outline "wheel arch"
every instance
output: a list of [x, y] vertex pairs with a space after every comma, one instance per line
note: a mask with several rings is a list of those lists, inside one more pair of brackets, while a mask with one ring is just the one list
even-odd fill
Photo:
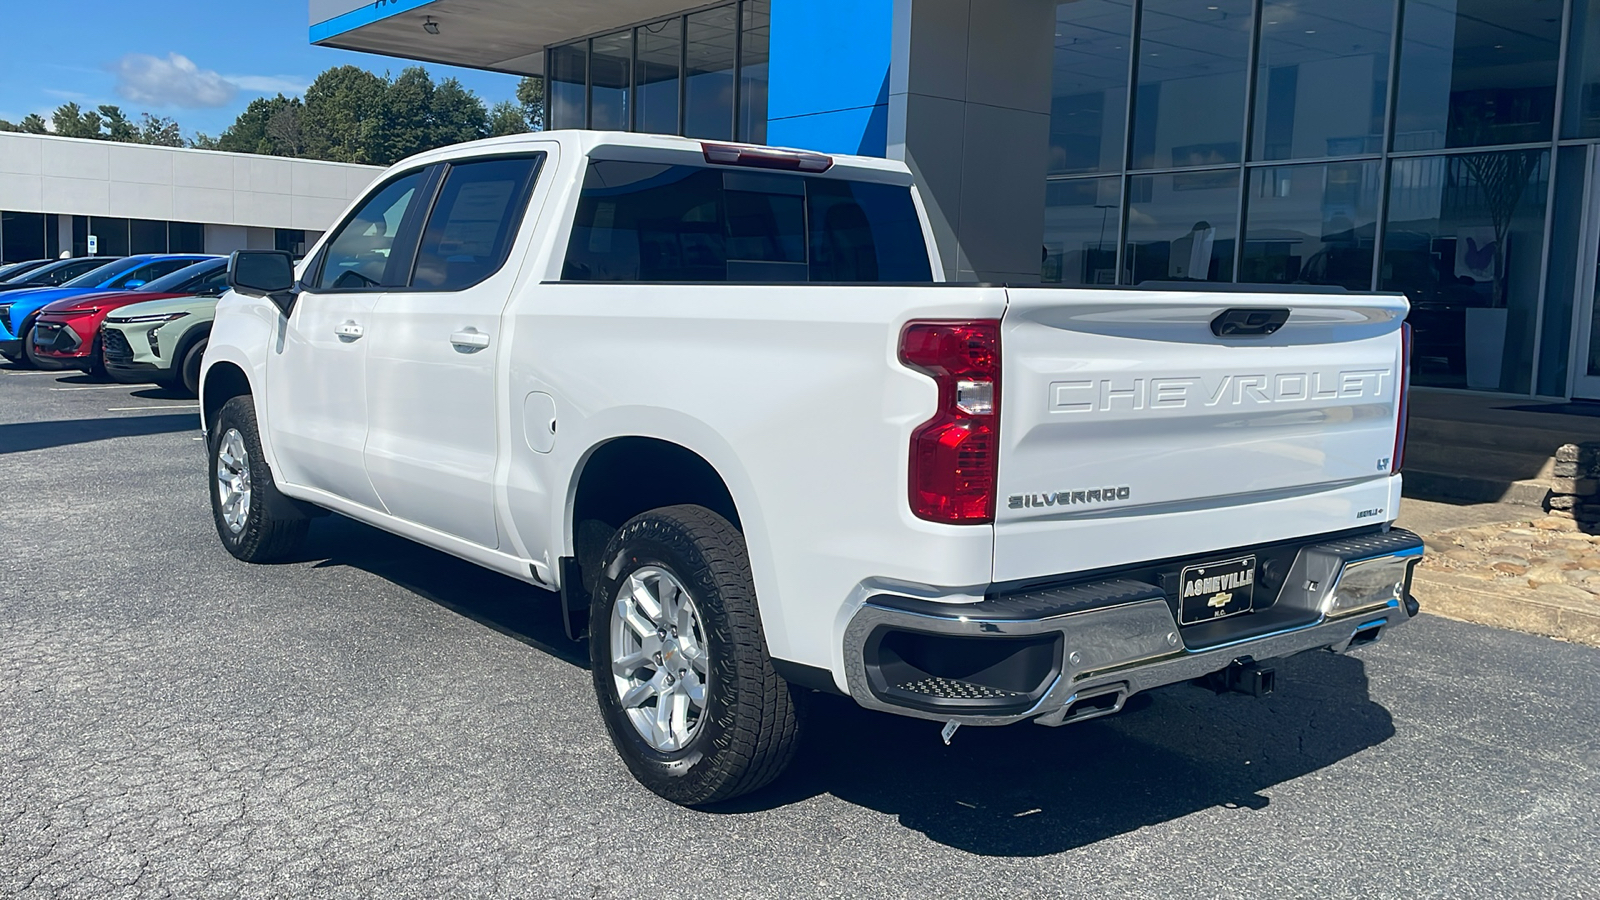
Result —
[[[592, 565], [612, 533], [634, 516], [651, 509], [690, 503], [711, 509], [742, 530], [742, 518], [734, 494], [723, 474], [703, 454], [672, 440], [640, 435], [614, 436], [592, 446], [573, 472], [566, 517], [567, 541], [581, 565], [587, 563], [585, 581], [591, 584]], [[589, 523], [598, 522], [606, 528], [603, 535]]]
[[185, 331], [175, 346], [172, 359], [175, 365], [181, 365], [183, 356], [198, 342], [209, 338], [212, 328], [212, 322], [207, 322], [193, 327]]
[[203, 430], [209, 431], [223, 405], [234, 397], [254, 394], [250, 380], [244, 369], [235, 362], [224, 360], [209, 364], [202, 373], [200, 399]]

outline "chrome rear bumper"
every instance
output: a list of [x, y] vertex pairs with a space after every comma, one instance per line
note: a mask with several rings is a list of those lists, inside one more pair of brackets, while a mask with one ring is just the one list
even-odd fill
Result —
[[1301, 545], [1272, 606], [1222, 623], [1179, 627], [1165, 589], [1147, 581], [1118, 578], [956, 604], [885, 595], [873, 596], [853, 617], [844, 635], [846, 675], [852, 696], [864, 707], [938, 721], [997, 726], [1033, 718], [1052, 726], [1113, 713], [1134, 693], [1219, 672], [1237, 660], [1265, 661], [1315, 649], [1341, 651], [1373, 640], [1416, 614], [1417, 604], [1409, 595], [1411, 571], [1424, 552], [1421, 539], [1408, 531], [1394, 529], [1381, 533]]

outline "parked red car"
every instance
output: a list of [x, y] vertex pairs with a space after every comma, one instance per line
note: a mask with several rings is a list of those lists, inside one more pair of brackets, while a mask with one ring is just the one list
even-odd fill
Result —
[[188, 266], [129, 291], [91, 294], [68, 298], [47, 305], [40, 312], [25, 350], [30, 360], [41, 368], [81, 368], [100, 378], [106, 375], [99, 337], [100, 329], [108, 313], [125, 306], [146, 301], [188, 296], [219, 296], [227, 287], [227, 258], [215, 258]]

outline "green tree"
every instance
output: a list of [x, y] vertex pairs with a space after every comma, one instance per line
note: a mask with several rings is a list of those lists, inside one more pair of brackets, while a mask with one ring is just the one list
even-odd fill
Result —
[[489, 112], [489, 131], [491, 136], [504, 136], [524, 133], [530, 130], [527, 117], [522, 107], [513, 101], [506, 100], [495, 104]]
[[430, 106], [430, 130], [427, 149], [445, 145], [481, 139], [489, 135], [489, 118], [487, 109], [481, 99], [463, 87], [456, 78], [447, 78], [435, 89]]
[[178, 123], [173, 118], [157, 116], [147, 112], [141, 114], [137, 132], [137, 142], [149, 145], [176, 147], [183, 146], [184, 142]]
[[215, 140], [215, 149], [236, 152], [295, 157], [304, 155], [306, 148], [302, 119], [304, 104], [297, 98], [289, 98], [280, 93], [274, 97], [260, 97], [252, 100], [236, 121]]
[[450, 77], [436, 84], [423, 67], [407, 67], [397, 77], [380, 76], [354, 66], [342, 66], [323, 71], [307, 90], [303, 100], [279, 95], [254, 99], [229, 128], [216, 138], [197, 133], [190, 146], [209, 149], [385, 165], [439, 146], [501, 134], [518, 133], [530, 129], [526, 110], [530, 101], [542, 110], [542, 83], [518, 87], [518, 101], [498, 104], [493, 119], [481, 98]]
[[433, 135], [432, 111], [436, 90], [430, 75], [420, 67], [408, 67], [388, 85], [381, 104], [372, 161], [385, 165], [435, 146]]
[[85, 112], [74, 102], [69, 102], [57, 108], [52, 115], [52, 123], [54, 134], [66, 137], [96, 139], [103, 137], [101, 133], [102, 119], [96, 111]]
[[96, 135], [116, 142], [131, 143], [139, 142], [139, 130], [127, 117], [125, 113], [117, 105], [102, 105], [97, 108], [105, 129], [103, 134]]
[[306, 91], [302, 118], [307, 156], [319, 159], [357, 163], [377, 163], [381, 155], [374, 152], [374, 144], [380, 128], [380, 114], [389, 85], [387, 79], [354, 66], [345, 65], [322, 72]]
[[36, 113], [32, 113], [25, 116], [18, 124], [18, 129], [23, 132], [35, 134], [43, 134], [48, 132], [48, 127], [46, 122], [43, 117]]
[[544, 79], [539, 76], [527, 76], [520, 79], [516, 87], [516, 98], [522, 109], [531, 131], [544, 131], [544, 97], [545, 91]]

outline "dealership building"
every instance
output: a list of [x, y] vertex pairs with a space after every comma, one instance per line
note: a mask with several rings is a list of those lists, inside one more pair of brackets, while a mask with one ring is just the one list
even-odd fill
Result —
[[902, 159], [919, 177], [951, 279], [1091, 285], [1249, 283], [1330, 285], [1406, 292], [1415, 304], [1417, 385], [1526, 396], [1600, 398], [1600, 328], [1593, 327], [1600, 224], [1600, 0], [747, 0], [706, 4], [658, 0], [310, 0], [311, 40], [322, 45], [546, 78], [549, 126], [664, 132]]
[[236, 249], [283, 249], [300, 255], [381, 170], [366, 166], [18, 133], [0, 133], [0, 259], [10, 262], [49, 257], [151, 253], [228, 253]]

